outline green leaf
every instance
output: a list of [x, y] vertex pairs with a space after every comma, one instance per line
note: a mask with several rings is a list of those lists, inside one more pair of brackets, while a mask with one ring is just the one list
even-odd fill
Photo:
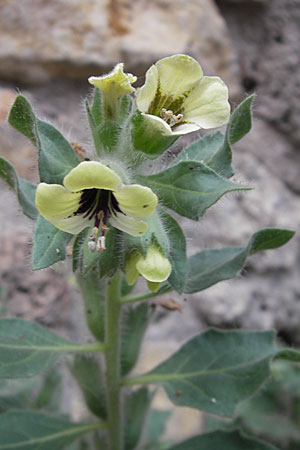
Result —
[[175, 219], [165, 212], [162, 216], [163, 220], [163, 224], [168, 233], [169, 243], [168, 259], [170, 260], [172, 267], [172, 272], [168, 280], [171, 285], [177, 292], [182, 293], [185, 285], [187, 272], [186, 242], [184, 233], [178, 224]]
[[1, 157], [0, 158], [0, 176], [8, 185], [11, 188], [16, 192], [18, 200], [24, 214], [31, 219], [35, 220], [37, 218], [38, 212], [35, 206], [35, 194], [36, 186], [29, 182], [19, 177], [18, 176], [14, 168], [8, 161]]
[[132, 370], [136, 363], [138, 358], [143, 337], [145, 333], [149, 320], [149, 308], [147, 303], [141, 303], [136, 306], [128, 305], [128, 308], [125, 312], [122, 324], [121, 356], [121, 373], [122, 377]]
[[254, 99], [254, 95], [251, 95], [241, 102], [238, 106], [233, 112], [226, 130], [230, 144], [233, 144], [242, 139], [251, 129], [252, 124], [251, 109], [252, 103]]
[[135, 149], [142, 152], [146, 154], [148, 158], [153, 159], [157, 158], [175, 142], [178, 138], [178, 136], [165, 136], [156, 133], [158, 132], [152, 128], [144, 118], [142, 114], [137, 110], [133, 115], [131, 119], [132, 132], [133, 142]]
[[259, 231], [252, 236], [247, 246], [238, 248], [226, 248], [218, 250], [208, 250], [202, 251], [192, 256], [188, 260], [188, 273], [186, 285], [184, 289], [184, 293], [192, 293], [201, 291], [221, 281], [233, 278], [240, 272], [243, 267], [248, 256], [259, 251], [280, 247], [290, 240], [294, 236], [294, 231], [289, 230], [268, 228]]
[[83, 394], [87, 406], [92, 413], [101, 418], [105, 419], [107, 415], [106, 406], [106, 399], [103, 375], [99, 363], [95, 357], [91, 355], [88, 356], [84, 355], [76, 355], [73, 363], [69, 367], [73, 376], [76, 380]]
[[88, 247], [89, 238], [92, 227], [83, 230], [76, 238], [74, 245], [74, 255], [73, 270], [79, 270], [81, 275], [84, 276], [88, 274], [91, 270], [95, 270], [96, 266], [99, 279], [105, 276], [112, 276], [119, 264], [119, 260], [118, 255], [121, 255], [120, 247], [121, 243], [121, 233], [114, 228], [110, 228], [110, 230], [106, 232], [105, 236], [106, 250], [101, 252], [96, 251], [92, 252]]
[[101, 425], [96, 423], [84, 424], [74, 424], [62, 418], [54, 417], [41, 413], [26, 410], [22, 411], [10, 412], [0, 415], [0, 436], [1, 434], [0, 450], [59, 450], [63, 449], [77, 438], [90, 431], [100, 428]]
[[172, 402], [176, 405], [200, 409], [221, 416], [233, 417], [238, 403], [252, 395], [268, 377], [270, 372], [269, 364], [271, 359], [275, 356], [276, 352], [274, 341], [274, 332], [225, 331], [210, 330], [197, 336], [188, 342], [172, 356], [154, 369], [146, 374], [136, 378], [128, 379], [126, 384], [159, 384], [163, 386]]
[[142, 447], [146, 450], [159, 449], [159, 440], [165, 429], [167, 420], [168, 420], [172, 411], [158, 410], [151, 410], [147, 419], [146, 425], [145, 440], [145, 445]]
[[8, 120], [11, 126], [12, 126], [31, 140], [34, 145], [38, 148], [39, 154], [39, 164], [40, 178], [42, 182], [62, 184], [64, 176], [74, 167], [79, 163], [77, 156], [73, 149], [61, 133], [48, 123], [39, 120], [35, 115], [28, 101], [22, 95], [18, 95], [12, 107]]
[[32, 270], [38, 270], [50, 266], [57, 262], [65, 259], [66, 255], [66, 245], [74, 235], [72, 235], [58, 229], [39, 214], [37, 221], [36, 227], [34, 231], [34, 237], [32, 257]]
[[183, 161], [157, 174], [149, 176], [139, 176], [140, 183], [150, 187], [156, 193], [163, 204], [177, 213], [194, 220], [198, 220], [208, 208], [214, 204], [221, 197], [226, 193], [232, 191], [249, 189], [249, 188], [236, 185], [221, 176], [201, 162], [193, 161]]
[[251, 120], [251, 105], [255, 96], [252, 95], [245, 99], [234, 111], [227, 126], [227, 127], [223, 143], [218, 152], [214, 154], [212, 161], [208, 164], [217, 172], [229, 178], [234, 174], [233, 170], [231, 166], [232, 154], [231, 145], [238, 141], [250, 131], [252, 125]]
[[[255, 435], [260, 435], [272, 440], [274, 442], [280, 442], [282, 447], [290, 449], [297, 448], [300, 442], [299, 417], [300, 372], [299, 364], [289, 363], [285, 361], [275, 361], [272, 365], [272, 378], [256, 395], [240, 404], [238, 408], [238, 420], [242, 425], [246, 432]], [[291, 443], [294, 442], [295, 447]]]
[[277, 248], [285, 244], [294, 236], [295, 232], [291, 230], [280, 229], [272, 228], [267, 228], [261, 230], [253, 235], [249, 243], [248, 247], [248, 251], [251, 255], [259, 251]]
[[[37, 397], [34, 401], [34, 407], [38, 409], [47, 409], [48, 413], [51, 410], [56, 411], [59, 407], [61, 399], [62, 380], [62, 376], [59, 372], [52, 369], [50, 372], [46, 373], [42, 383], [40, 391], [37, 393]], [[36, 391], [36, 384], [35, 386], [35, 393]]]
[[[208, 134], [201, 138], [195, 141], [183, 150], [178, 156], [172, 163], [172, 167], [173, 166], [182, 161], [198, 161], [203, 163], [210, 167], [213, 167], [213, 162], [214, 156], [219, 150], [223, 143], [224, 135], [219, 131], [217, 131], [212, 133]], [[231, 165], [231, 158], [229, 162]]]
[[146, 416], [149, 409], [150, 405], [153, 395], [151, 395], [146, 387], [142, 387], [137, 390], [129, 392], [125, 400], [125, 415], [124, 413], [125, 421], [125, 446], [124, 444], [125, 450], [131, 450], [135, 449], [140, 440], [141, 436], [145, 423]]
[[237, 431], [232, 432], [217, 431], [197, 436], [171, 447], [169, 450], [238, 450], [279, 450], [272, 445], [243, 436]]
[[81, 275], [79, 271], [76, 274], [76, 279], [80, 289], [84, 303], [86, 318], [89, 329], [95, 338], [101, 342], [104, 342], [105, 332], [105, 304], [106, 284], [106, 280], [102, 279], [99, 279], [97, 271], [90, 270], [86, 275]]
[[83, 351], [88, 351], [90, 346], [81, 346], [68, 341], [35, 323], [20, 319], [0, 319], [0, 378], [21, 378], [33, 376], [52, 367], [62, 353], [67, 353]]

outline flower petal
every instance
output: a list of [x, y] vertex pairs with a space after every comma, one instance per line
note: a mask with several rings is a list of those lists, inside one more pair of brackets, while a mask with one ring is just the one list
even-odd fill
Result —
[[144, 112], [148, 111], [151, 104], [155, 97], [158, 86], [158, 71], [156, 65], [152, 65], [146, 73], [145, 83], [142, 87], [137, 90], [136, 99], [137, 107], [140, 111]]
[[155, 135], [156, 133], [159, 134], [167, 136], [172, 136], [173, 132], [172, 128], [161, 118], [157, 116], [143, 113], [144, 114], [142, 114], [146, 122], [147, 128], [150, 131]]
[[175, 99], [190, 90], [203, 76], [203, 72], [198, 62], [193, 58], [187, 55], [179, 54], [159, 60], [156, 64], [158, 70], [159, 84], [161, 95], [165, 95], [173, 97]]
[[120, 177], [112, 170], [101, 163], [96, 161], [84, 161], [79, 164], [68, 173], [65, 177], [63, 181], [64, 186], [68, 189], [73, 192], [77, 192], [86, 189], [90, 189], [95, 188], [100, 189], [104, 189], [113, 191], [119, 189], [122, 185], [122, 181]]
[[182, 135], [186, 134], [199, 130], [201, 127], [196, 124], [192, 123], [183, 123], [178, 125], [176, 125], [173, 129], [172, 134], [175, 135]]
[[139, 219], [149, 217], [155, 210], [157, 206], [158, 202], [157, 196], [153, 192], [150, 188], [136, 184], [130, 185], [125, 185], [118, 191], [114, 193], [114, 195], [118, 201], [121, 210], [125, 214]]
[[155, 282], [147, 281], [147, 283], [149, 290], [153, 291], [151, 292], [156, 292], [159, 288], [161, 284], [161, 282]]
[[136, 90], [130, 84], [134, 83], [138, 78], [130, 73], [124, 73], [123, 69], [124, 65], [123, 63], [118, 63], [111, 72], [103, 76], [95, 77], [89, 77], [88, 81], [96, 87], [100, 89], [102, 93], [107, 94], [113, 93], [114, 97], [120, 98], [119, 97], [126, 94], [130, 94]]
[[149, 281], [154, 282], [161, 282], [166, 280], [170, 276], [172, 268], [170, 263], [168, 259], [164, 256], [162, 254], [159, 249], [153, 246], [150, 246], [147, 251], [146, 258], [142, 257], [139, 260], [136, 265], [137, 269], [144, 278]]
[[72, 216], [79, 206], [79, 202], [81, 194], [69, 192], [61, 185], [41, 183], [37, 187], [35, 200], [36, 206], [41, 215], [47, 220], [59, 229], [74, 234], [78, 233], [90, 224], [90, 221], [80, 216]]
[[185, 100], [183, 104], [184, 121], [192, 122], [205, 129], [221, 126], [228, 122], [230, 115], [230, 106], [228, 100], [228, 89], [225, 83], [218, 77], [210, 77], [204, 76], [199, 83]]
[[118, 213], [110, 217], [109, 222], [112, 226], [135, 237], [141, 236], [147, 231], [148, 227], [147, 223], [134, 219], [133, 217], [127, 216], [121, 213]]

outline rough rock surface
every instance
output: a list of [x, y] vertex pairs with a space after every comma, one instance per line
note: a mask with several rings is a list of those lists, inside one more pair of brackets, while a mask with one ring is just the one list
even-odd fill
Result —
[[255, 90], [258, 95], [257, 114], [265, 120], [273, 124], [298, 146], [300, 142], [299, 118], [300, 114], [300, 62], [299, 53], [300, 31], [300, 4], [298, 0], [273, 0], [260, 3], [252, 1], [233, 2], [226, 0], [218, 0], [217, 2], [228, 24], [228, 29], [231, 35], [233, 44], [239, 55], [242, 80], [246, 91]]
[[[83, 116], [81, 101], [89, 92], [86, 75], [110, 69], [113, 64], [122, 60], [126, 63], [126, 70], [141, 74], [157, 58], [176, 52], [187, 52], [199, 59], [207, 74], [220, 74], [230, 85], [234, 93], [255, 90], [257, 94], [254, 110], [257, 119], [249, 136], [236, 146], [234, 151], [235, 181], [255, 187], [254, 191], [227, 195], [205, 215], [199, 225], [187, 220], [181, 221], [188, 234], [189, 254], [203, 249], [245, 245], [254, 231], [269, 226], [299, 229], [299, 153], [295, 144], [299, 139], [299, 127], [296, 122], [299, 111], [299, 63], [295, 56], [295, 44], [299, 32], [296, 25], [300, 7], [299, 2], [290, 0], [257, 1], [239, 0], [221, 0], [215, 1], [227, 22], [228, 28], [212, 2], [207, 0], [173, 1], [162, 0], [130, 2], [114, 0], [109, 2], [73, 0], [62, 1], [2, 0], [0, 7], [0, 83], [5, 88], [0, 95], [0, 120], [4, 120], [14, 95], [16, 83], [33, 104], [40, 117], [58, 126], [69, 140], [86, 146], [86, 120], [80, 121]], [[299, 236], [285, 247], [251, 257], [244, 271], [237, 279], [221, 283], [201, 293], [188, 296], [186, 302], [181, 301], [183, 312], [164, 313], [158, 308], [153, 325], [147, 334], [147, 344], [144, 351], [143, 368], [149, 368], [158, 362], [157, 355], [164, 358], [179, 347], [183, 341], [209, 326], [259, 328], [276, 328], [284, 339], [293, 344], [300, 344], [299, 319], [300, 315], [299, 248]], [[61, 264], [59, 274], [51, 269], [32, 274], [30, 268], [31, 222], [18, 213], [15, 198], [1, 182], [1, 221], [0, 254], [1, 299], [5, 301], [5, 314], [25, 316], [61, 331], [64, 327], [75, 340], [89, 339], [86, 330], [75, 331], [79, 300], [67, 274], [67, 264]], [[30, 143], [2, 122], [0, 126], [0, 154], [13, 162], [22, 176], [33, 181], [37, 181], [35, 152]], [[200, 418], [188, 415], [187, 411], [178, 408], [179, 420], [168, 436], [175, 436], [176, 432], [198, 432]], [[169, 402], [156, 399], [158, 407], [169, 408]], [[241, 86], [237, 83], [239, 69], [241, 73]], [[113, 11], [121, 9], [122, 13], [115, 17]], [[235, 57], [239, 54], [239, 68]], [[194, 429], [187, 428], [193, 422]]]
[[93, 73], [109, 69], [118, 62], [123, 61], [127, 69], [134, 71], [140, 76], [148, 66], [161, 57], [176, 53], [188, 52], [204, 63], [204, 68], [208, 74], [218, 74], [236, 89], [238, 67], [234, 52], [231, 46], [226, 27], [212, 0], [175, 0], [170, 3], [168, 0], [141, 0], [133, 2], [129, 0], [56, 0], [50, 2], [46, 0], [25, 0], [21, 2], [17, 0], [2, 0], [0, 7], [0, 76], [21, 81], [42, 82], [52, 77], [65, 76], [76, 78], [84, 78]]

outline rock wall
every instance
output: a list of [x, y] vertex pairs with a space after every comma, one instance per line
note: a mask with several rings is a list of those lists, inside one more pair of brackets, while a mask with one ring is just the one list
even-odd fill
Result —
[[[245, 244], [252, 233], [262, 227], [275, 226], [299, 229], [299, 153], [297, 147], [300, 139], [298, 121], [300, 107], [299, 86], [299, 1], [287, 0], [260, 1], [198, 0], [138, 0], [134, 2], [125, 0], [52, 0], [2, 0], [0, 4], [0, 81], [1, 121], [0, 153], [15, 163], [22, 176], [34, 179], [35, 155], [30, 145], [5, 124], [4, 117], [13, 98], [16, 86], [31, 99], [37, 111], [61, 129], [67, 138], [85, 144], [86, 128], [77, 126], [82, 116], [81, 101], [91, 89], [86, 81], [87, 75], [96, 75], [108, 70], [119, 61], [125, 62], [126, 70], [140, 75], [158, 58], [179, 52], [186, 52], [197, 58], [208, 75], [218, 74], [229, 84], [233, 105], [247, 93], [256, 92], [254, 129], [249, 136], [237, 145], [234, 155], [237, 182], [253, 185], [256, 190], [243, 194], [232, 194], [223, 199], [206, 214], [198, 226], [186, 220], [184, 224], [190, 239], [190, 252], [200, 249]], [[188, 302], [199, 315], [199, 322], [190, 326], [191, 314], [187, 311], [185, 329], [194, 332], [208, 325], [226, 327], [241, 326], [259, 328], [275, 327], [291, 343], [300, 343], [299, 312], [300, 287], [297, 266], [299, 262], [299, 237], [284, 248], [252, 258], [241, 276], [236, 280], [220, 284], [205, 292], [190, 297]], [[21, 228], [26, 253], [27, 269], [29, 264], [27, 242], [30, 238], [31, 226], [27, 220], [11, 212], [16, 205], [12, 194], [1, 194], [10, 212], [0, 209], [1, 223], [10, 222], [3, 230], [2, 239], [13, 241]], [[171, 323], [165, 314], [158, 314], [159, 337], [170, 336], [170, 326], [162, 327], [160, 322]], [[185, 339], [174, 322], [174, 339]], [[34, 308], [35, 296], [27, 285], [29, 300]], [[1, 258], [5, 261], [5, 246]], [[20, 289], [18, 277], [15, 288]]]

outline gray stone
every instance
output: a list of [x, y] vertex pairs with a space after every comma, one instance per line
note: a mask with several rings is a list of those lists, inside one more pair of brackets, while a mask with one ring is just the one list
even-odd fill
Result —
[[242, 2], [233, 4], [223, 0], [219, 0], [218, 3], [228, 25], [234, 46], [239, 54], [242, 80], [247, 91], [255, 90], [258, 95], [257, 114], [265, 120], [275, 125], [277, 129], [286, 134], [287, 138], [292, 140], [298, 145], [300, 141], [299, 117], [300, 113], [300, 62], [299, 53], [300, 31], [300, 2], [296, 0], [277, 0], [267, 1], [261, 4], [254, 2]]
[[21, 82], [45, 82], [54, 77], [86, 78], [88, 76], [110, 70], [114, 64], [123, 61], [127, 70], [135, 71], [141, 77], [147, 67], [161, 57], [176, 53], [189, 53], [197, 58], [209, 75], [219, 74], [232, 87], [233, 93], [238, 91], [238, 67], [225, 24], [212, 0], [196, 0], [152, 1], [140, 0], [133, 2], [129, 0], [64, 0], [55, 0], [50, 2], [43, 0], [2, 0], [0, 7], [0, 37], [1, 41], [0, 60], [0, 77], [17, 80]]

